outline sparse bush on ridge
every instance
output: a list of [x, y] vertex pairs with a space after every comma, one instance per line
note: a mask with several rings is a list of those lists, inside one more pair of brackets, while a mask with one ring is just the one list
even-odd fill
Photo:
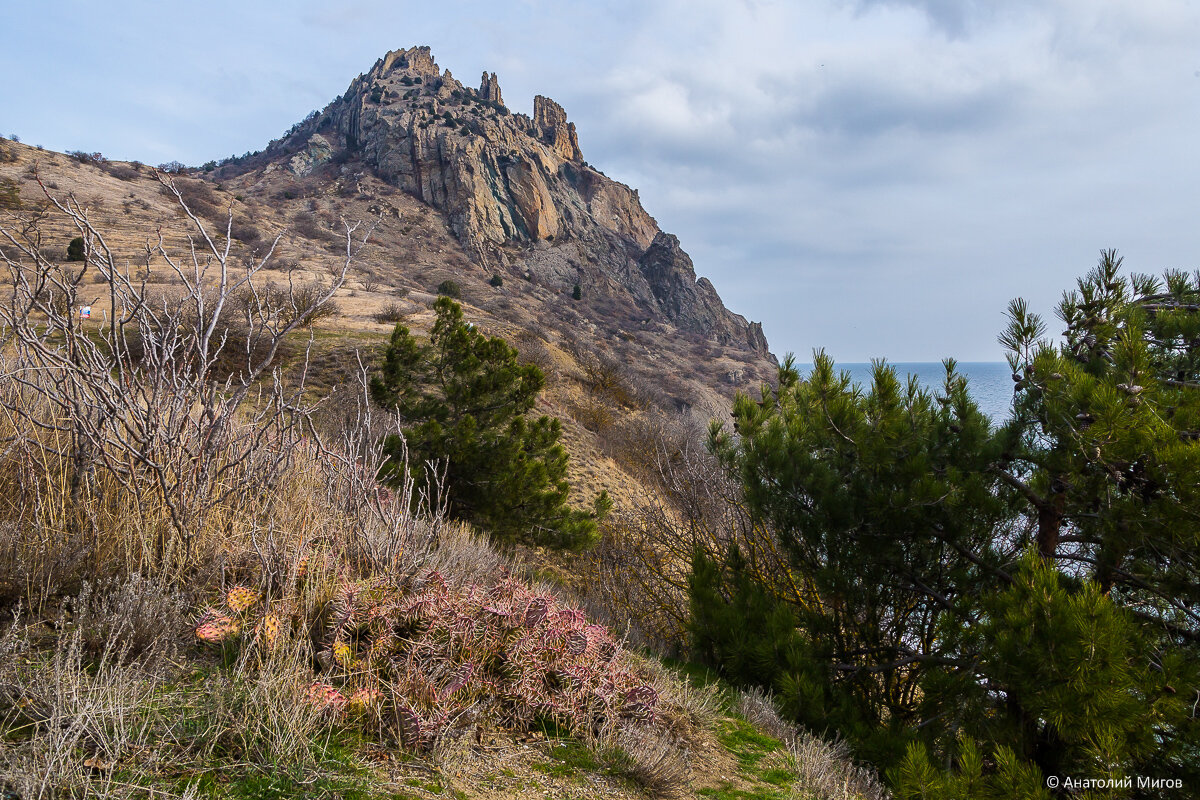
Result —
[[68, 151], [66, 154], [76, 161], [83, 164], [93, 164], [98, 166], [102, 166], [108, 163], [106, 159], [101, 152]]
[[66, 260], [72, 262], [80, 262], [85, 260], [85, 243], [82, 237], [77, 236], [71, 239], [68, 245], [66, 253]]
[[134, 181], [141, 175], [136, 165], [130, 165], [108, 162], [101, 167], [110, 175], [123, 181]]
[[400, 303], [393, 301], [387, 304], [376, 313], [373, 318], [376, 322], [384, 324], [395, 324], [401, 322], [407, 318], [408, 313]]

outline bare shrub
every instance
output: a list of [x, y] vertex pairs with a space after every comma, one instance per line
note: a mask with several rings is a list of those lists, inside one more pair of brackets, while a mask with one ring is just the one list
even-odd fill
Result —
[[599, 432], [608, 430], [617, 422], [616, 410], [608, 403], [601, 399], [594, 396], [587, 395], [571, 405], [570, 413], [573, 419], [585, 428], [593, 432]]
[[85, 583], [81, 592], [70, 604], [73, 622], [80, 632], [84, 645], [89, 653], [100, 656], [107, 648], [116, 648], [121, 655], [132, 658], [145, 657], [150, 660], [161, 657], [172, 658], [190, 626], [188, 598], [180, 592], [169, 590], [133, 573], [126, 577], [105, 580], [94, 588], [90, 583]]
[[255, 225], [245, 220], [235, 220], [230, 227], [230, 233], [233, 238], [246, 244], [253, 244], [259, 242], [262, 238], [262, 234], [259, 228]]
[[[219, 530], [256, 524], [276, 503], [278, 481], [301, 444], [309, 406], [303, 399], [303, 378], [287, 387], [272, 369], [289, 334], [325, 305], [342, 283], [361, 244], [353, 239], [357, 226], [348, 226], [342, 266], [321, 288], [285, 293], [286, 302], [255, 301], [233, 314], [239, 294], [265, 287], [260, 274], [275, 252], [273, 242], [262, 255], [241, 265], [232, 261], [227, 241], [210, 234], [177, 185], [160, 175], [164, 190], [176, 198], [190, 223], [193, 247], [180, 259], [160, 240], [146, 249], [144, 265], [161, 258], [181, 289], [173, 298], [154, 298], [120, 263], [84, 208], [72, 197], [62, 200], [45, 191], [49, 205], [84, 241], [85, 261], [57, 265], [40, 254], [40, 218], [0, 229], [5, 245], [0, 260], [8, 273], [11, 300], [0, 311], [0, 323], [8, 338], [0, 357], [0, 427], [10, 444], [0, 464], [9, 547], [1, 554], [27, 578], [98, 580], [117, 563], [120, 571], [180, 578], [223, 547], [216, 535], [197, 552], [201, 540]], [[80, 321], [72, 310], [80, 305], [83, 282], [91, 270], [105, 276], [112, 313], [103, 321]], [[20, 589], [29, 605], [40, 605], [46, 593], [63, 586], [25, 581]], [[63, 576], [66, 564], [85, 573]]]
[[551, 351], [545, 342], [532, 331], [523, 330], [516, 336], [516, 343], [522, 364], [532, 364], [538, 367], [546, 377], [549, 383], [554, 378], [559, 377], [559, 372]]
[[240, 291], [236, 297], [237, 310], [241, 318], [252, 318], [260, 313], [277, 319], [279, 323], [286, 325], [299, 320], [305, 325], [339, 316], [340, 309], [336, 301], [324, 297], [327, 287], [316, 282], [293, 283], [289, 280], [287, 285], [273, 282], [265, 282], [261, 286], [249, 285]]
[[688, 615], [688, 578], [693, 555], [697, 549], [714, 559], [725, 557], [734, 544], [749, 561], [748, 569], [767, 585], [789, 585], [786, 559], [776, 540], [751, 518], [737, 487], [704, 446], [704, 431], [684, 417], [655, 413], [622, 424], [608, 446], [619, 449], [618, 460], [641, 478], [641, 490], [632, 506], [613, 513], [601, 526], [601, 542], [581, 558], [581, 569], [589, 597], [615, 619], [633, 621], [635, 633], [649, 646], [665, 654], [679, 654], [685, 646]]
[[264, 268], [268, 270], [280, 271], [287, 273], [293, 272], [300, 268], [300, 262], [293, 258], [277, 258], [270, 261]]
[[140, 177], [140, 172], [135, 168], [129, 165], [111, 162], [104, 166], [105, 171], [110, 175], [124, 181], [134, 181]]
[[221, 207], [221, 201], [216, 195], [211, 184], [203, 180], [177, 177], [169, 182], [164, 182], [162, 190], [165, 194], [181, 203], [196, 216], [212, 220], [221, 218], [225, 213]]
[[383, 324], [393, 324], [402, 322], [408, 318], [408, 312], [404, 306], [394, 301], [387, 304], [372, 316], [375, 322]]
[[630, 386], [630, 378], [625, 367], [615, 358], [606, 353], [602, 353], [573, 341], [571, 351], [582, 373], [582, 384], [591, 396], [603, 399], [616, 406], [633, 408], [636, 404], [636, 397]]
[[372, 293], [376, 292], [381, 288], [382, 284], [378, 274], [368, 271], [363, 273], [361, 280], [363, 290]]
[[[112, 765], [152, 744], [154, 716], [149, 711], [155, 686], [136, 667], [125, 664], [122, 648], [115, 642], [101, 652], [97, 661], [88, 660], [79, 630], [61, 636], [49, 654], [35, 650], [29, 630], [14, 625], [0, 641], [0, 732], [6, 744], [0, 748], [0, 772], [18, 797], [35, 798], [68, 795], [87, 790], [101, 796], [113, 788]], [[96, 764], [108, 765], [103, 771], [92, 768]]]
[[303, 237], [317, 240], [323, 243], [331, 239], [331, 232], [318, 215], [310, 212], [303, 212], [292, 216], [292, 229]]

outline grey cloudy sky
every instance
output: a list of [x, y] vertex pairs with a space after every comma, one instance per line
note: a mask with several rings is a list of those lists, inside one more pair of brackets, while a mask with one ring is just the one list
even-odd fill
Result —
[[519, 0], [515, 2], [356, 0], [349, 2], [44, 2], [6, 3], [0, 17], [0, 131], [57, 150], [82, 149], [152, 163], [175, 159], [192, 164], [260, 148], [310, 111], [322, 107], [387, 50], [428, 43], [440, 65], [472, 85], [482, 70], [497, 71], [509, 108], [529, 113], [537, 92], [557, 99], [577, 124], [585, 159], [639, 190], [645, 206], [683, 245], [732, 309], [763, 323], [773, 350], [807, 356], [821, 346], [842, 362], [883, 356], [895, 361], [1001, 359], [995, 340], [1007, 300], [1021, 294], [1045, 312], [1106, 247], [1117, 247], [1138, 271], [1200, 267], [1200, 146], [1200, 4], [1179, 0], [741, 0]]

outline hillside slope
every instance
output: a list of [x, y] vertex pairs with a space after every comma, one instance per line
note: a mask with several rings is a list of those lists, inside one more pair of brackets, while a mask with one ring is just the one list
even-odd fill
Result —
[[[572, 454], [572, 482], [586, 494], [604, 487], [622, 504], [637, 481], [613, 460], [617, 428], [651, 408], [693, 414], [700, 422], [724, 412], [735, 391], [753, 392], [774, 375], [775, 363], [759, 326], [726, 309], [709, 280], [699, 277], [675, 237], [660, 230], [632, 190], [583, 163], [574, 127], [552, 100], [537, 98], [534, 118], [507, 112], [495, 75], [485, 75], [479, 90], [467, 88], [436, 66], [426, 47], [389, 53], [320, 114], [314, 114], [260, 153], [169, 174], [213, 234], [223, 233], [231, 210], [234, 253], [247, 260], [276, 246], [268, 266], [278, 284], [319, 283], [344, 257], [343, 222], [375, 222], [373, 233], [336, 298], [337, 313], [319, 322], [309, 376], [319, 391], [336, 386], [357, 370], [356, 351], [370, 367], [397, 320], [420, 332], [433, 320], [429, 306], [439, 286], [454, 284], [471, 320], [487, 332], [504, 336], [548, 374], [548, 386], [538, 408], [564, 420], [564, 440]], [[186, 252], [187, 219], [147, 165], [108, 161], [99, 154], [60, 154], [5, 141], [0, 178], [11, 181], [26, 209], [46, 202], [37, 175], [51, 195], [76, 197], [107, 237], [108, 245], [157, 291], [172, 293], [173, 277], [160, 258], [146, 255], [146, 244], [161, 232], [170, 250]], [[74, 231], [52, 217], [45, 221], [47, 251], [60, 260]], [[106, 295], [98, 286], [93, 304], [101, 311]]]

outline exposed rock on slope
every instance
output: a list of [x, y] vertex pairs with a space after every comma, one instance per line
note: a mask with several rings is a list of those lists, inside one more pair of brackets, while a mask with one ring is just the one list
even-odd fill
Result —
[[743, 317], [727, 312], [710, 280], [702, 277], [697, 280], [691, 259], [680, 247], [677, 236], [660, 231], [639, 261], [639, 266], [663, 312], [680, 327], [700, 333], [723, 345], [735, 347], [746, 347], [756, 352], [767, 352], [767, 343], [759, 323], [747, 323]]
[[697, 280], [690, 259], [641, 206], [636, 192], [585, 164], [575, 128], [560, 105], [545, 97], [535, 97], [533, 118], [506, 109], [496, 75], [484, 73], [479, 91], [466, 87], [434, 62], [428, 46], [390, 52], [318, 116], [266, 151], [290, 157], [291, 170], [298, 175], [327, 159], [327, 140], [337, 140], [344, 171], [353, 159], [370, 168], [375, 175], [445, 213], [456, 236], [477, 266], [490, 271], [505, 269], [539, 283], [569, 291], [577, 283], [587, 292], [613, 299], [622, 312], [615, 319], [594, 321], [616, 331], [633, 320], [670, 322], [682, 333], [759, 356], [767, 367], [771, 359], [760, 327], [727, 310], [709, 281]]

